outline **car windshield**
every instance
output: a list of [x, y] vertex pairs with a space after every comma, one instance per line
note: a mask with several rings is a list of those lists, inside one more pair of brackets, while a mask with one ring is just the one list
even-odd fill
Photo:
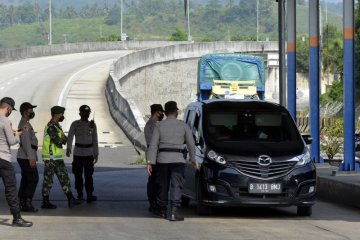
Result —
[[206, 138], [211, 148], [220, 152], [227, 152], [232, 153], [257, 155], [261, 154], [282, 155], [287, 155], [291, 153], [299, 154], [303, 151], [304, 145], [293, 121], [288, 113], [284, 111], [263, 110], [259, 109], [253, 110], [248, 109], [240, 110], [225, 109], [220, 110], [214, 109], [207, 112], [204, 122]]

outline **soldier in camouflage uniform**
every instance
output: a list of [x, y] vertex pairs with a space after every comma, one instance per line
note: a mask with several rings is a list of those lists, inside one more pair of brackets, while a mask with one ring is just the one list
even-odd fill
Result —
[[32, 126], [30, 122], [35, 116], [33, 109], [38, 106], [33, 105], [28, 102], [25, 102], [20, 105], [20, 112], [22, 117], [17, 128], [22, 130], [22, 134], [20, 137], [20, 146], [17, 153], [17, 160], [21, 169], [21, 177], [22, 175], [18, 196], [19, 196], [20, 204], [21, 211], [28, 212], [37, 212], [38, 210], [32, 204], [32, 199], [34, 195], [39, 178], [38, 171], [36, 163], [38, 159], [37, 154], [38, 144], [38, 140], [36, 136]]
[[71, 190], [70, 181], [64, 161], [62, 145], [66, 144], [67, 138], [64, 133], [59, 123], [64, 120], [64, 114], [65, 108], [59, 106], [55, 106], [51, 108], [51, 113], [52, 117], [50, 121], [45, 128], [44, 132], [44, 136], [42, 154], [42, 158], [44, 162], [44, 178], [42, 191], [43, 199], [42, 208], [51, 209], [55, 209], [56, 205], [52, 204], [49, 200], [50, 189], [51, 189], [53, 182], [53, 178], [54, 172], [58, 178], [63, 190], [67, 197], [68, 201], [68, 208], [81, 203], [73, 197]]
[[76, 120], [71, 124], [68, 136], [66, 156], [70, 157], [72, 146], [74, 136], [75, 138], [75, 144], [73, 160], [72, 167], [72, 171], [75, 177], [75, 187], [77, 191], [78, 195], [78, 199], [83, 199], [83, 174], [84, 172], [85, 184], [85, 188], [87, 196], [87, 202], [90, 203], [97, 200], [97, 197], [93, 195], [94, 188], [93, 186], [93, 182], [94, 164], [97, 163], [99, 151], [98, 150], [98, 142], [97, 129], [94, 120], [88, 121], [91, 111], [90, 107], [86, 105], [82, 105], [79, 109], [80, 120]]

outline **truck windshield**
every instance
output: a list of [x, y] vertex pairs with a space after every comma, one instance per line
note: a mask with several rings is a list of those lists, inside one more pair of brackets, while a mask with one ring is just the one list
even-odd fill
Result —
[[252, 154], [257, 155], [261, 154], [284, 155], [291, 153], [300, 153], [304, 150], [304, 145], [294, 123], [287, 112], [260, 110], [262, 109], [252, 110], [238, 110], [236, 111], [227, 109], [217, 110], [213, 110], [207, 113], [204, 121], [206, 138], [211, 148], [219, 152], [223, 152], [243, 154]]

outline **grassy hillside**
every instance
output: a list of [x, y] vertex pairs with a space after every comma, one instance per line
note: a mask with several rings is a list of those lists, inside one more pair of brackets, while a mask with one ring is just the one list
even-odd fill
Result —
[[[205, 15], [205, 11], [192, 12], [191, 19], [192, 38], [196, 41], [211, 40], [227, 40], [234, 39], [235, 36], [252, 36], [252, 40], [256, 34], [256, 23], [252, 19], [247, 22], [241, 22], [237, 19], [233, 21], [226, 19], [220, 19]], [[124, 31], [133, 39], [143, 40], [144, 39], [161, 39], [165, 40], [178, 28], [183, 29], [186, 33], [186, 22], [182, 11], [178, 13], [162, 13], [157, 15], [147, 16], [142, 19], [137, 18], [135, 15], [124, 15]], [[119, 35], [120, 29], [119, 24], [115, 25], [106, 25], [104, 17], [99, 18], [83, 19], [79, 18], [73, 19], [53, 19], [53, 43], [64, 43], [64, 39], [63, 34], [67, 34], [67, 41], [73, 43], [77, 42], [96, 41], [101, 37], [105, 37], [114, 34]], [[46, 32], [48, 31], [48, 21], [42, 23], [26, 24], [20, 24], [5, 28], [0, 29], [0, 48], [12, 48], [39, 45], [44, 45], [48, 43]], [[308, 33], [308, 9], [303, 6], [299, 6], [297, 16], [298, 29], [297, 30], [298, 34], [304, 34]], [[260, 19], [265, 24], [270, 24], [270, 32], [264, 33], [265, 25], [260, 28], [260, 40], [264, 40], [268, 38], [271, 40], [277, 40], [277, 25], [276, 20], [267, 21]], [[342, 29], [342, 17], [338, 15], [328, 13], [329, 22]], [[272, 16], [276, 15], [276, 8]], [[221, 9], [218, 11], [225, 11]]]

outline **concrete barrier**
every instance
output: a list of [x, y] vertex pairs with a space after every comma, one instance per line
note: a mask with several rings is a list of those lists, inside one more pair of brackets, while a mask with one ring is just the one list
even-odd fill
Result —
[[42, 46], [37, 46], [25, 48], [13, 49], [6, 49], [0, 50], [0, 63], [3, 62], [13, 61], [21, 59], [40, 57], [47, 56], [63, 54], [78, 53], [84, 52], [99, 51], [122, 50], [137, 50], [157, 47], [178, 44], [187, 43], [185, 42], [163, 41], [117, 41], [115, 42], [97, 42], [79, 43], [61, 44]]
[[211, 43], [192, 43], [160, 47], [138, 51], [120, 58], [114, 63], [110, 72], [110, 76], [107, 82], [106, 91], [106, 96], [108, 100], [110, 111], [114, 119], [133, 143], [142, 149], [146, 148], [145, 141], [143, 135], [143, 130], [145, 123], [143, 116], [132, 99], [123, 92], [121, 87], [126, 76], [135, 70], [140, 69], [153, 64], [191, 58], [197, 58], [205, 54], [220, 52], [264, 53], [278, 52], [278, 42], [213, 42]]

